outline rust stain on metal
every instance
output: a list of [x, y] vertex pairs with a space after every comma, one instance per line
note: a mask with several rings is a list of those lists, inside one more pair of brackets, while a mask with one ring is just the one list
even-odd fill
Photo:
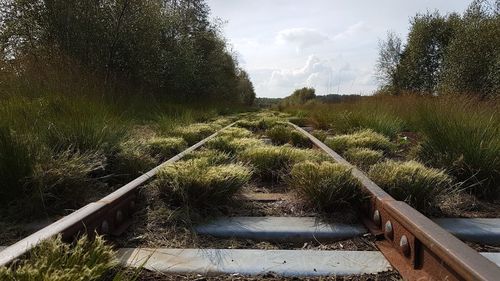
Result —
[[381, 240], [376, 243], [379, 249], [394, 267], [398, 270], [405, 280], [497, 280], [500, 276], [500, 268], [426, 217], [405, 203], [394, 199], [367, 177], [364, 173], [348, 162], [338, 154], [316, 138], [301, 128], [293, 124], [289, 123], [309, 138], [315, 146], [321, 149], [339, 163], [352, 167], [352, 175], [360, 180], [369, 199], [364, 202], [362, 209], [365, 214], [363, 221], [368, 229]]

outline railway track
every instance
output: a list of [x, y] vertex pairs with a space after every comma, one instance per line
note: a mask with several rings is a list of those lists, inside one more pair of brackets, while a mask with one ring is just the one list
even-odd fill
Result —
[[[148, 263], [155, 263], [148, 267], [159, 270], [172, 271], [171, 263], [184, 264], [176, 269], [176, 273], [188, 273], [202, 270], [206, 272], [257, 274], [267, 270], [290, 276], [375, 273], [393, 268], [406, 280], [498, 280], [500, 276], [500, 267], [489, 259], [499, 258], [490, 254], [488, 259], [448, 232], [457, 222], [436, 222], [426, 217], [402, 201], [397, 201], [372, 181], [361, 171], [304, 129], [289, 122], [293, 127], [308, 138], [316, 147], [338, 162], [352, 168], [352, 175], [360, 181], [364, 192], [369, 198], [360, 206], [363, 216], [361, 223], [357, 225], [321, 225], [308, 218], [288, 218], [288, 222], [282, 218], [269, 218], [265, 221], [249, 217], [224, 218], [217, 222], [199, 227], [197, 231], [202, 234], [213, 235], [222, 239], [237, 236], [247, 239], [264, 240], [295, 239], [300, 241], [310, 239], [345, 239], [363, 234], [366, 228], [376, 240], [377, 251], [315, 251], [227, 249], [123, 249], [119, 251], [122, 262], [131, 266]], [[118, 236], [125, 232], [132, 222], [131, 217], [138, 208], [138, 191], [140, 186], [155, 176], [164, 166], [174, 163], [189, 153], [201, 147], [224, 130], [234, 125], [233, 123], [204, 139], [100, 200], [89, 204], [10, 246], [0, 251], [0, 266], [7, 265], [35, 247], [42, 241], [61, 234], [63, 239], [70, 240], [77, 235], [97, 233]], [[486, 239], [479, 232], [477, 240], [484, 239], [498, 243], [498, 233]], [[274, 201], [272, 194], [261, 198], [249, 198], [258, 201]], [[454, 233], [463, 238], [474, 236], [455, 229]], [[224, 256], [214, 263], [214, 258], [208, 259], [202, 257]], [[269, 268], [263, 267], [263, 263], [273, 264]], [[255, 257], [263, 257], [257, 262]]]

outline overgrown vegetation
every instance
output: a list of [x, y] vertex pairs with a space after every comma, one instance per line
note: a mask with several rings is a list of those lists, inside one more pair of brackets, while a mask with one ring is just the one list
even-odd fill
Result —
[[349, 162], [358, 166], [362, 168], [367, 168], [381, 161], [384, 157], [383, 152], [378, 150], [373, 150], [368, 148], [362, 147], [354, 147], [346, 150], [343, 155]]
[[334, 150], [342, 153], [348, 149], [352, 148], [361, 147], [368, 148], [376, 150], [381, 150], [386, 152], [390, 152], [394, 149], [394, 145], [390, 141], [388, 138], [381, 134], [377, 133], [372, 130], [368, 129], [357, 131], [351, 134], [342, 135], [338, 135], [331, 137], [325, 139], [325, 143]]
[[421, 163], [414, 161], [401, 162], [390, 160], [372, 166], [369, 172], [369, 177], [376, 183], [390, 194], [397, 200], [402, 200], [423, 213], [430, 213], [436, 205], [436, 197], [446, 191], [450, 191], [452, 182], [449, 176], [442, 170], [435, 169], [426, 167]]
[[500, 89], [500, 85], [498, 37], [500, 30], [499, 6], [497, 1], [474, 0], [463, 14], [452, 13], [447, 15], [442, 15], [437, 12], [429, 12], [422, 14], [418, 14], [410, 21], [410, 30], [406, 44], [402, 44], [401, 39], [393, 33], [389, 33], [387, 39], [381, 43], [380, 52], [377, 68], [380, 80], [384, 83], [381, 93], [398, 94], [409, 92], [417, 92], [422, 94], [431, 95], [437, 92], [444, 94], [471, 94], [481, 97], [488, 97], [498, 96]]
[[351, 203], [358, 203], [360, 199], [360, 183], [352, 176], [350, 168], [337, 163], [325, 162], [321, 162], [317, 163], [309, 161], [299, 163], [295, 164], [291, 170], [288, 183], [297, 193], [311, 204], [323, 210], [331, 210], [340, 209]]
[[265, 131], [266, 136], [268, 136], [274, 144], [279, 145], [287, 144], [288, 143], [295, 146], [302, 147], [310, 147], [311, 143], [309, 139], [301, 133], [288, 125], [284, 124], [278, 124], [269, 129]]
[[250, 180], [251, 174], [251, 170], [244, 166], [236, 164], [214, 165], [210, 165], [209, 160], [202, 157], [197, 159], [192, 159], [178, 162], [172, 165], [167, 166], [160, 171], [155, 182], [167, 199], [177, 203], [197, 208], [217, 206], [226, 202], [240, 190], [242, 186]]
[[52, 280], [56, 281], [79, 280], [84, 281], [101, 280], [102, 276], [110, 270], [116, 265], [115, 254], [111, 247], [105, 243], [102, 237], [98, 236], [94, 239], [90, 240], [86, 237], [80, 238], [74, 245], [63, 243], [59, 237], [42, 242], [39, 246], [29, 252], [28, 256], [16, 262], [8, 267], [0, 267], [0, 279], [7, 281], [32, 280]]

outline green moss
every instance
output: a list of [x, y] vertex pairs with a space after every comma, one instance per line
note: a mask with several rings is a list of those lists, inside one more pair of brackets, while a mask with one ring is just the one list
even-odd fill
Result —
[[381, 150], [385, 152], [389, 152], [395, 149], [395, 145], [391, 143], [389, 139], [383, 135], [375, 132], [369, 129], [365, 129], [356, 132], [352, 134], [340, 135], [329, 137], [325, 140], [325, 144], [337, 152], [342, 153], [350, 148], [357, 147], [364, 147], [369, 148], [375, 150]]
[[450, 187], [452, 182], [449, 176], [442, 170], [435, 169], [426, 167], [421, 163], [414, 161], [401, 162], [390, 160], [372, 166], [369, 172], [370, 178], [390, 194], [397, 200], [403, 200], [413, 207], [422, 212], [427, 213], [434, 207], [436, 197]]
[[340, 164], [328, 162], [317, 163], [309, 161], [299, 163], [295, 164], [291, 170], [289, 180], [289, 185], [303, 198], [307, 200], [312, 204], [324, 210], [332, 210], [344, 207], [350, 203], [359, 203], [360, 197], [360, 182], [352, 176], [350, 168]]
[[346, 150], [343, 155], [348, 161], [362, 168], [366, 168], [379, 162], [384, 158], [383, 152], [366, 148], [359, 147], [355, 147]]
[[8, 267], [0, 267], [0, 280], [10, 281], [25, 280], [56, 281], [79, 280], [100, 280], [104, 274], [114, 267], [116, 262], [115, 258], [115, 254], [111, 246], [107, 245], [102, 237], [98, 236], [94, 239], [90, 240], [85, 237], [81, 238], [73, 245], [67, 244], [62, 242], [60, 237], [43, 242], [29, 253], [26, 258], [19, 261]]
[[165, 196], [167, 198], [178, 204], [184, 204], [189, 206], [198, 207], [217, 206], [226, 202], [232, 198], [251, 177], [251, 170], [244, 166], [236, 164], [220, 165], [211, 166], [206, 159], [201, 158], [178, 162], [163, 168], [159, 173], [155, 182]]

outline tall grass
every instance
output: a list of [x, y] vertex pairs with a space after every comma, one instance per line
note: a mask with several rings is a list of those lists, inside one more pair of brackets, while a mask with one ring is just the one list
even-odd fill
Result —
[[350, 133], [359, 129], [367, 128], [383, 134], [393, 139], [402, 132], [409, 131], [416, 133], [418, 137], [415, 141], [421, 141], [417, 156], [420, 160], [437, 168], [444, 168], [460, 181], [464, 181], [470, 192], [482, 198], [491, 199], [500, 196], [500, 106], [498, 99], [482, 100], [473, 97], [461, 96], [424, 97], [415, 95], [404, 96], [378, 96], [362, 98], [356, 101], [329, 104], [321, 103], [313, 103], [302, 106], [291, 107], [284, 110], [293, 113], [298, 112], [302, 115], [307, 115], [314, 126], [321, 129], [330, 129], [336, 134]]

